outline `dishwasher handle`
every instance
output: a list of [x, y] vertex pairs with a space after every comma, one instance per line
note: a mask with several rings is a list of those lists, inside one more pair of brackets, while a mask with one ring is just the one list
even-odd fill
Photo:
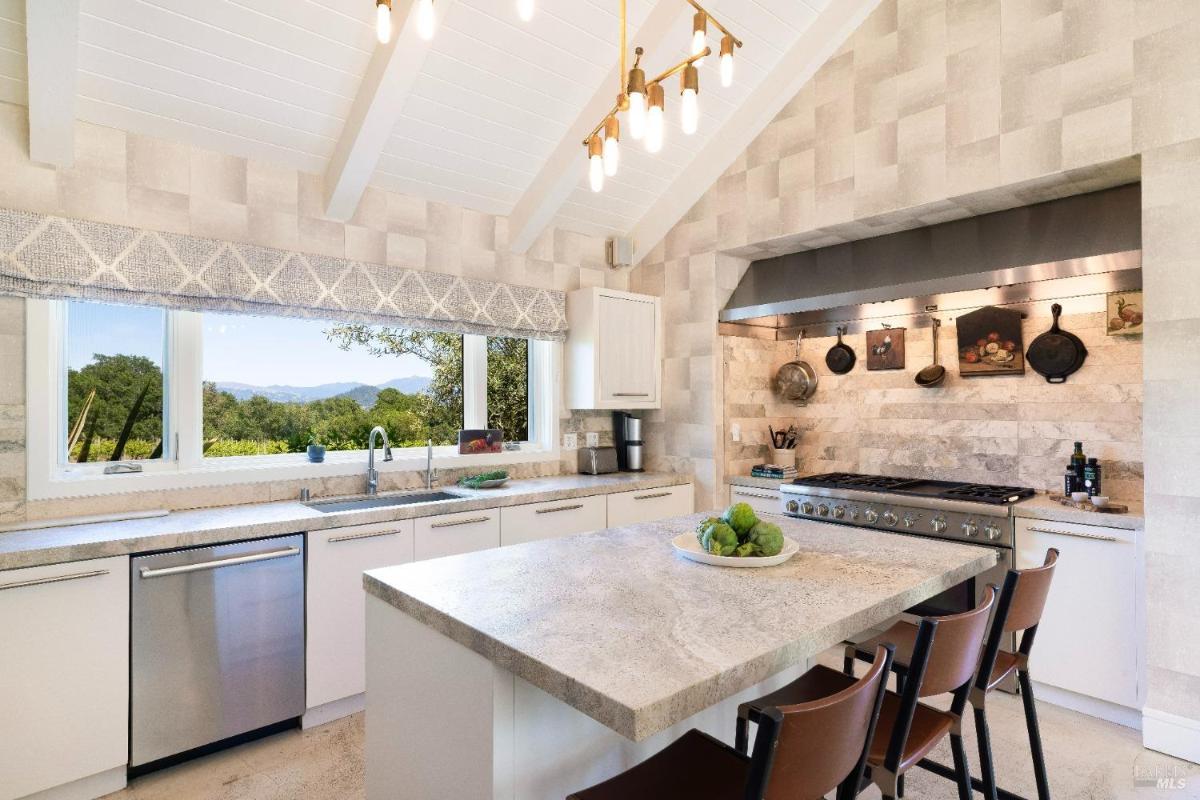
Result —
[[139, 574], [144, 579], [176, 575], [208, 570], [299, 555], [302, 551], [297, 547], [288, 547], [282, 549], [191, 564], [156, 569], [148, 567], [140, 567]]

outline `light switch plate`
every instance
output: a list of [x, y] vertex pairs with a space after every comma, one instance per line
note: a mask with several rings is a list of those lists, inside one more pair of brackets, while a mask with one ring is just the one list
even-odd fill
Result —
[[563, 444], [564, 448], [569, 450], [574, 449], [578, 449], [578, 437], [576, 433], [568, 433], [563, 435]]
[[599, 434], [595, 432], [589, 432], [585, 434], [586, 447], [599, 447]]

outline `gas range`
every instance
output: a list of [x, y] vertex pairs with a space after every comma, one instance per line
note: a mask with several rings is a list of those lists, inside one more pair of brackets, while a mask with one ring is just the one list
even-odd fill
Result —
[[1026, 488], [845, 473], [830, 473], [800, 478], [781, 486], [783, 513], [789, 516], [945, 539], [982, 543], [1008, 548], [1013, 548], [1014, 525], [1011, 508], [1015, 503], [1034, 494], [1034, 490]]

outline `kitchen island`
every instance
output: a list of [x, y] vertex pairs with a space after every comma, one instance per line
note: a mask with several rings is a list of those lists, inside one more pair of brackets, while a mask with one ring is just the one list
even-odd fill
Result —
[[729, 569], [698, 564], [675, 555], [669, 540], [693, 529], [706, 515], [695, 515], [367, 572], [367, 800], [402, 797], [408, 800], [525, 800], [561, 798], [638, 763], [693, 726], [731, 742], [736, 704], [794, 678], [822, 651], [995, 564], [992, 550], [809, 521], [781, 520], [784, 535], [800, 543], [800, 552], [786, 564], [766, 569]]

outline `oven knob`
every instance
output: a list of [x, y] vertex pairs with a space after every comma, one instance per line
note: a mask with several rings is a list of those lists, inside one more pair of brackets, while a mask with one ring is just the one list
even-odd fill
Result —
[[962, 524], [962, 529], [964, 534], [969, 537], [975, 537], [978, 533], [978, 525], [973, 521], [969, 521]]
[[903, 522], [905, 528], [912, 528], [916, 523], [916, 519], [910, 515], [906, 515]]
[[811, 515], [814, 511], [814, 507], [812, 503], [805, 501], [800, 506], [802, 513], [807, 515]]
[[829, 507], [824, 504], [820, 504], [817, 508], [817, 513], [821, 516], [829, 516]]
[[989, 523], [984, 528], [984, 532], [988, 540], [994, 541], [1000, 538], [1002, 532], [1000, 527], [993, 523]]
[[883, 522], [889, 526], [894, 526], [898, 522], [898, 518], [896, 514], [890, 510], [883, 513]]
[[873, 524], [878, 520], [878, 514], [873, 508], [868, 508], [864, 513], [864, 517], [868, 523]]
[[837, 506], [833, 508], [833, 516], [837, 519], [844, 519], [846, 512], [846, 508], [843, 506]]
[[799, 510], [799, 503], [795, 500], [788, 500], [786, 506], [786, 510], [790, 513], [797, 513]]
[[931, 519], [931, 524], [932, 530], [936, 533], [943, 533], [947, 528], [947, 522], [945, 518], [941, 516]]
[[857, 509], [851, 508], [849, 511], [849, 518], [852, 522], [858, 519], [859, 513]]

